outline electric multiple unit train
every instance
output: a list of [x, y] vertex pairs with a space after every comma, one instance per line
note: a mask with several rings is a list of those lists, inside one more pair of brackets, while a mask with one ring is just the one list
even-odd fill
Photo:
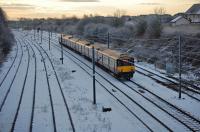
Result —
[[63, 45], [72, 50], [73, 50], [89, 59], [92, 59], [92, 47], [94, 47], [95, 55], [95, 63], [99, 66], [113, 74], [115, 77], [120, 78], [124, 78], [129, 80], [132, 78], [135, 71], [134, 60], [134, 58], [125, 53], [122, 53], [118, 51], [109, 49], [106, 46], [106, 45], [98, 43], [92, 43], [88, 41], [78, 38], [74, 37], [70, 35], [64, 35], [62, 34], [59, 38], [59, 43]]

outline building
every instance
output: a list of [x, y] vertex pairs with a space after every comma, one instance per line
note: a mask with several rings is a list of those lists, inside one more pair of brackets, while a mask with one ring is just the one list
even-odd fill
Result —
[[178, 25], [193, 24], [200, 24], [200, 4], [195, 4], [184, 13], [178, 16], [169, 23], [172, 23], [172, 25]]
[[190, 24], [190, 21], [186, 18], [182, 16], [179, 16], [177, 17], [171, 21], [172, 25], [181, 25]]

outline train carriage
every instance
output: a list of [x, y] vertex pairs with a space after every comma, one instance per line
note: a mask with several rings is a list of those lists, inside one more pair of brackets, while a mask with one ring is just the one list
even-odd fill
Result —
[[[76, 43], [80, 46], [79, 47], [78, 51], [83, 54], [85, 53], [86, 53], [85, 50], [86, 48], [84, 47], [90, 44], [90, 42], [85, 40], [84, 40], [80, 40]], [[87, 54], [85, 54], [85, 55], [86, 55]]]

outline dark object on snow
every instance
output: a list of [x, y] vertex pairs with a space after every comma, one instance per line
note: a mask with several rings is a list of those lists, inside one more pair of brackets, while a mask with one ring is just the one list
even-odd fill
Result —
[[72, 70], [72, 73], [76, 72], [76, 70]]
[[112, 89], [112, 92], [118, 92], [114, 89]]
[[102, 111], [105, 112], [109, 112], [113, 109], [109, 108], [102, 107]]
[[40, 29], [41, 28], [37, 28], [37, 33], [39, 33]]
[[146, 92], [140, 89], [138, 90], [140, 93], [144, 93]]

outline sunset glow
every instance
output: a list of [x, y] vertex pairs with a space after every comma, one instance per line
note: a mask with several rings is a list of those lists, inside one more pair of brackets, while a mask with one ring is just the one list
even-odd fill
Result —
[[1, 0], [0, 3], [0, 7], [1, 7], [6, 11], [9, 18], [10, 19], [15, 19], [23, 17], [28, 18], [39, 18], [58, 17], [58, 18], [64, 15], [65, 16], [71, 16], [75, 15], [79, 17], [83, 16], [85, 14], [102, 15], [106, 16], [109, 15], [113, 15], [113, 13], [116, 9], [120, 9], [125, 10], [127, 15], [132, 15], [148, 14], [153, 13], [155, 8], [158, 7], [162, 7], [166, 9], [166, 13], [170, 14], [174, 14], [179, 12], [183, 12], [189, 8], [192, 4], [200, 2], [199, 0], [144, 0], [91, 0], [38, 0]]

